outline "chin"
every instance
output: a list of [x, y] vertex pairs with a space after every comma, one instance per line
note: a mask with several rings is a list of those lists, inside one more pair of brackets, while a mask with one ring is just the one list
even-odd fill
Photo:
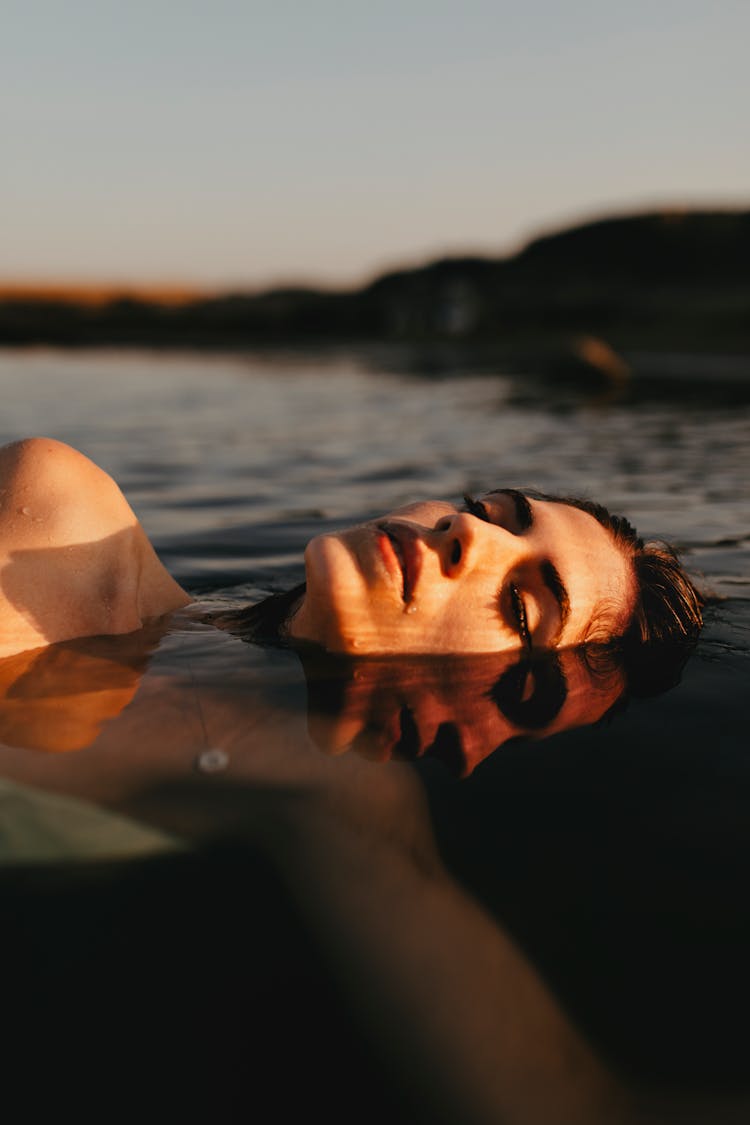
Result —
[[366, 616], [362, 611], [368, 604], [368, 590], [354, 555], [341, 535], [321, 535], [308, 542], [304, 555], [306, 582], [305, 597], [291, 624], [290, 631], [293, 637], [320, 645], [329, 651], [343, 653], [361, 652], [360, 635]]

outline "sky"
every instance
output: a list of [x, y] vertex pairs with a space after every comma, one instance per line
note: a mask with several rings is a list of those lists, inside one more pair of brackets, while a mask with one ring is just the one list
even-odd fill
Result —
[[300, 282], [336, 287], [365, 282], [383, 270], [454, 253], [509, 254], [536, 235], [593, 217], [658, 208], [750, 206], [750, 2], [746, 0], [512, 0], [210, 0], [0, 0], [0, 280], [181, 285], [223, 289]]

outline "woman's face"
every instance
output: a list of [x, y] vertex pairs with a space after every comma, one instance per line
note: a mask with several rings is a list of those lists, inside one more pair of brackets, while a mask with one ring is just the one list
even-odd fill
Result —
[[293, 637], [318, 643], [332, 652], [367, 654], [428, 653], [487, 653], [527, 647], [538, 648], [562, 647], [614, 636], [625, 628], [634, 604], [634, 584], [630, 564], [607, 531], [591, 515], [563, 503], [531, 499], [511, 490], [488, 493], [472, 512], [441, 501], [419, 502], [340, 533], [316, 536], [305, 549], [307, 593], [289, 628]]

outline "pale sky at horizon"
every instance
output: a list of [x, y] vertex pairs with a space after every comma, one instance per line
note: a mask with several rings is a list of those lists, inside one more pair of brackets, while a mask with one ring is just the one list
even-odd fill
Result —
[[590, 0], [445, 3], [441, 0], [360, 0], [132, 1], [92, 0], [0, 0], [0, 201], [0, 280], [258, 286], [292, 280], [334, 285], [362, 282], [385, 268], [422, 262], [443, 253], [507, 253], [538, 233], [590, 217], [674, 206], [750, 206], [750, 143], [748, 139], [750, 0], [630, 0], [629, 5]]

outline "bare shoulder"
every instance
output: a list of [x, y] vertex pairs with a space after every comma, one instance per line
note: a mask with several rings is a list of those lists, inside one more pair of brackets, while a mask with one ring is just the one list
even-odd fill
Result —
[[0, 447], [0, 469], [4, 474], [11, 473], [21, 477], [28, 474], [48, 473], [53, 476], [64, 476], [68, 472], [90, 472], [107, 476], [89, 458], [71, 446], [54, 438], [38, 436], [25, 438]]
[[131, 507], [114, 479], [81, 452], [53, 438], [33, 437], [0, 447], [0, 651], [79, 636], [132, 631], [148, 618], [159, 616], [190, 600], [161, 564]]
[[136, 519], [119, 488], [111, 477], [86, 456], [65, 443], [45, 437], [33, 437], [0, 448], [0, 516], [7, 532], [13, 529], [20, 535], [33, 537], [35, 528], [41, 537], [54, 529], [61, 533], [66, 522], [71, 536], [83, 530], [80, 523], [119, 520], [124, 527]]

